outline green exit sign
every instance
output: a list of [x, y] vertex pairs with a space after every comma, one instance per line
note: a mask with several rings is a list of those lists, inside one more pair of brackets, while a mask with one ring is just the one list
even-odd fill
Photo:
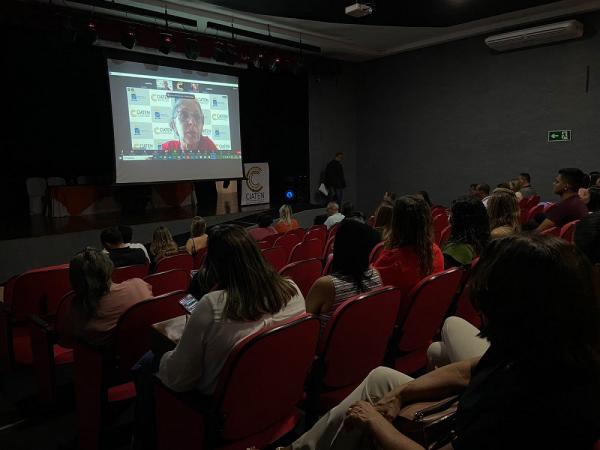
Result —
[[553, 131], [548, 131], [548, 142], [567, 141], [571, 141], [572, 131], [570, 130], [551, 130]]

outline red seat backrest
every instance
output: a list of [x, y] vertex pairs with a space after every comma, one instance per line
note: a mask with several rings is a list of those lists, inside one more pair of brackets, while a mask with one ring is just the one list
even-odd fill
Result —
[[310, 239], [299, 243], [293, 248], [288, 260], [288, 263], [309, 259], [316, 258], [320, 258], [322, 253], [323, 247], [322, 242], [318, 239]]
[[146, 300], [133, 305], [122, 314], [118, 321], [116, 329], [116, 353], [119, 363], [119, 369], [122, 376], [129, 378], [131, 367], [151, 348], [150, 335], [150, 328], [153, 324], [183, 315], [184, 311], [178, 301], [187, 294], [183, 291], [176, 291]]
[[134, 265], [119, 267], [114, 269], [112, 275], [112, 281], [115, 283], [120, 283], [127, 280], [134, 278], [143, 278], [148, 275], [149, 267], [147, 264], [142, 264], [138, 265]]
[[299, 241], [302, 241], [304, 239], [306, 232], [303, 228], [298, 228], [287, 231], [285, 234], [289, 234], [297, 236], [299, 239]]
[[275, 240], [274, 246], [280, 246], [284, 248], [286, 255], [286, 262], [292, 250], [301, 240], [298, 235], [294, 234], [290, 234], [286, 233]]
[[431, 207], [431, 211], [432, 217], [434, 217], [442, 213], [446, 213], [447, 209], [446, 207], [439, 205], [435, 205]]
[[167, 256], [159, 260], [156, 264], [155, 273], [164, 272], [168, 270], [177, 269], [182, 269], [190, 273], [193, 269], [193, 260], [192, 256], [186, 253], [187, 254], [178, 254], [171, 256]]
[[220, 373], [217, 388], [214, 395], [218, 416], [224, 418], [220, 432], [221, 438], [228, 440], [238, 440], [257, 433], [279, 423], [294, 413], [296, 406], [303, 398], [305, 381], [314, 358], [320, 327], [319, 321], [316, 317], [306, 314], [288, 321], [282, 322], [247, 337], [236, 344]]
[[192, 255], [193, 259], [193, 268], [196, 269], [200, 269], [204, 263], [204, 261], [206, 258], [208, 248], [206, 247], [202, 247], [204, 248], [199, 249]]
[[62, 298], [57, 307], [54, 322], [54, 326], [57, 336], [57, 343], [63, 347], [72, 348], [74, 341], [73, 331], [74, 331], [72, 320], [71, 309], [74, 301], [76, 301], [76, 297], [75, 292], [71, 291]]
[[440, 239], [438, 243], [439, 247], [445, 244], [449, 239], [452, 231], [452, 229], [451, 225], [448, 225], [447, 227], [443, 229], [440, 235]]
[[326, 369], [322, 381], [325, 386], [333, 388], [359, 384], [369, 372], [383, 363], [389, 339], [392, 333], [401, 301], [401, 289], [392, 287], [385, 287], [352, 298], [341, 304], [328, 322], [321, 338], [318, 353]]
[[440, 214], [439, 214], [433, 218], [433, 220], [434, 242], [439, 243], [442, 232], [445, 228], [449, 226], [449, 220], [448, 216], [445, 212]]
[[266, 261], [276, 270], [279, 271], [286, 265], [287, 261], [287, 257], [286, 250], [281, 246], [276, 246], [268, 249], [261, 250], [261, 252]]
[[541, 234], [548, 235], [552, 235], [557, 237], [561, 237], [560, 236], [561, 229], [558, 227], [552, 227], [542, 231]]
[[191, 278], [189, 273], [182, 269], [174, 269], [168, 271], [152, 274], [145, 277], [144, 280], [152, 286], [152, 292], [155, 297], [168, 293], [181, 290], [186, 291], [188, 290]]
[[323, 277], [325, 275], [329, 275], [332, 271], [333, 253], [330, 253], [326, 258], [322, 273]]
[[474, 326], [479, 329], [481, 328], [481, 317], [472, 304], [470, 296], [470, 287], [468, 282], [464, 287], [458, 300], [457, 304], [457, 308], [453, 316], [459, 317], [465, 320], [470, 323]]
[[273, 244], [272, 242], [265, 240], [261, 240], [256, 243], [257, 247], [261, 250], [272, 248]]
[[459, 268], [452, 268], [445, 271], [431, 275], [419, 282], [403, 300], [400, 307], [397, 323], [400, 328], [400, 338], [398, 342], [398, 351], [403, 352], [410, 352], [427, 346], [441, 326], [445, 315], [458, 288], [463, 276], [463, 271]]
[[12, 287], [5, 297], [5, 302], [10, 307], [12, 316], [20, 320], [31, 314], [54, 314], [62, 297], [71, 290], [69, 275], [69, 263], [56, 266], [52, 266], [28, 271], [15, 278], [13, 282], [9, 283]]
[[526, 223], [527, 223], [532, 220], [535, 216], [537, 214], [544, 212], [544, 205], [542, 204], [538, 204], [529, 209], [525, 222]]
[[569, 242], [573, 242], [574, 235], [576, 226], [579, 221], [580, 220], [576, 220], [568, 223], [562, 226], [559, 233], [559, 237]]
[[385, 243], [383, 242], [379, 242], [381, 243], [376, 244], [371, 251], [369, 258], [369, 262], [370, 264], [374, 263], [377, 259], [382, 251], [383, 251]]
[[267, 236], [260, 241], [262, 241], [270, 243], [271, 248], [272, 247], [277, 239], [284, 235], [281, 233], [276, 233]]
[[335, 240], [335, 235], [329, 238], [326, 243], [323, 253], [321, 257], [324, 261], [326, 259], [329, 254], [333, 253], [334, 244]]
[[327, 238], [327, 232], [325, 227], [323, 225], [323, 228], [313, 228], [309, 229], [305, 235], [303, 241], [307, 241], [311, 239], [318, 239], [321, 243], [321, 252], [325, 245]]
[[339, 229], [340, 225], [341, 227], [341, 222], [337, 222], [339, 223], [335, 223], [328, 231], [327, 238], [328, 240], [334, 237]]
[[291, 278], [298, 286], [305, 299], [310, 289], [316, 280], [321, 276], [322, 266], [320, 259], [310, 259], [308, 260], [300, 261], [289, 264], [279, 271], [282, 276]]

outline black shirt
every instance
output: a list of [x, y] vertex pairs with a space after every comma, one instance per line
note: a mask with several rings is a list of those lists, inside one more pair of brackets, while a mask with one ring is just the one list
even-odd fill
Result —
[[454, 450], [494, 450], [537, 449], [590, 450], [596, 440], [600, 438], [600, 380], [588, 374], [579, 373], [559, 374], [551, 369], [543, 370], [532, 370], [530, 362], [518, 362], [505, 357], [491, 347], [473, 371], [470, 384], [460, 399], [456, 417], [456, 439], [453, 443]]
[[117, 248], [109, 250], [109, 255], [115, 267], [120, 267], [132, 265], [143, 264], [147, 264], [148, 261], [144, 252], [142, 249], [138, 248], [122, 247], [124, 248]]
[[325, 182], [326, 186], [335, 188], [342, 189], [346, 187], [345, 179], [342, 164], [338, 161], [334, 159], [327, 164], [325, 172]]

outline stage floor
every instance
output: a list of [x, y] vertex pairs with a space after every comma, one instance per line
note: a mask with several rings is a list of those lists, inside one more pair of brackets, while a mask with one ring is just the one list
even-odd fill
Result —
[[[155, 209], [148, 209], [143, 212], [129, 212], [122, 211], [88, 215], [54, 218], [42, 215], [15, 217], [7, 219], [0, 219], [0, 241], [5, 240], [38, 237], [91, 230], [99, 230], [117, 224], [132, 226], [149, 223], [166, 222], [189, 219], [197, 215], [204, 217], [212, 217], [229, 216], [233, 214], [251, 215], [270, 210], [270, 204], [242, 207], [238, 205], [237, 193], [218, 196], [217, 203], [210, 207], [192, 206]], [[239, 224], [249, 226], [257, 222], [251, 222]]]

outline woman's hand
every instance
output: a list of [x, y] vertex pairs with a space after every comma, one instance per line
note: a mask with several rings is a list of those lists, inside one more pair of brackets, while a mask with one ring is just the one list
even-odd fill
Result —
[[389, 421], [392, 422], [398, 415], [401, 408], [401, 402], [397, 395], [393, 393], [388, 393], [379, 400], [374, 406], [377, 411]]
[[386, 419], [374, 408], [376, 407], [365, 401], [360, 401], [351, 405], [347, 412], [344, 424], [351, 428], [355, 427], [364, 428], [370, 428], [375, 422]]

